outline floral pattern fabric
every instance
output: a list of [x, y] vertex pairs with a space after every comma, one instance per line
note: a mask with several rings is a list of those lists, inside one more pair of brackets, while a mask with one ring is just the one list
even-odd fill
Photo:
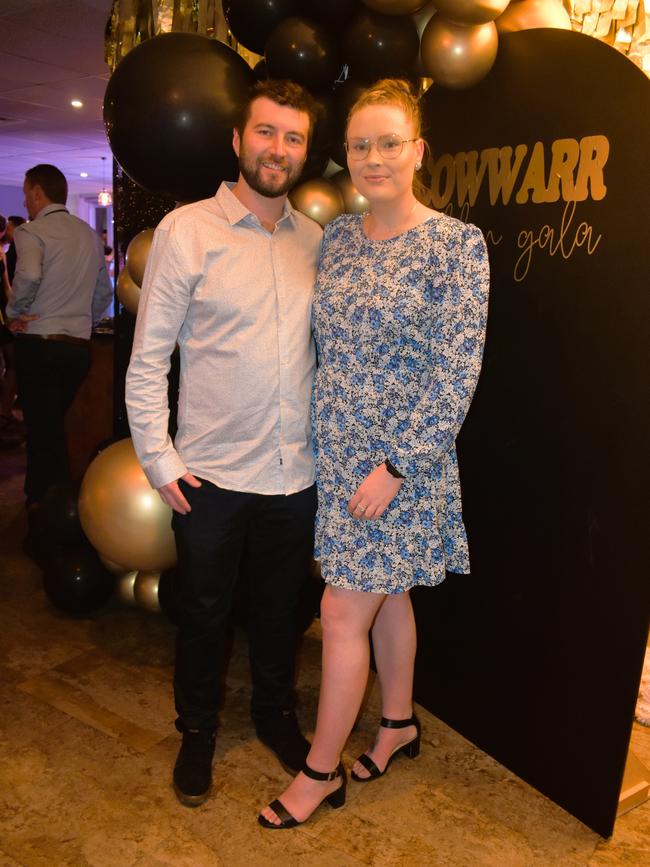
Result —
[[[416, 585], [437, 585], [448, 571], [469, 573], [467, 540], [464, 528], [455, 441], [470, 404], [480, 372], [486, 326], [489, 274], [487, 252], [481, 230], [440, 213], [394, 238], [377, 242], [366, 237], [361, 216], [345, 214], [326, 226], [314, 299], [313, 324], [319, 360], [312, 405], [319, 501], [316, 530], [316, 556], [320, 558], [323, 576], [329, 584], [352, 590], [396, 594]], [[364, 478], [387, 457], [407, 478], [381, 518], [365, 521], [351, 517], [346, 505]]]

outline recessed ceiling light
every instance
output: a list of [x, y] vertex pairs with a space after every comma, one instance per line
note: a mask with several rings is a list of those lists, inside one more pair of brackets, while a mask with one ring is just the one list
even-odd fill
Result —
[[72, 107], [76, 108], [80, 108], [83, 107], [83, 103], [81, 100], [77, 99], [73, 99], [70, 103]]
[[88, 173], [86, 172], [81, 172], [80, 175], [81, 178], [86, 178], [88, 177]]

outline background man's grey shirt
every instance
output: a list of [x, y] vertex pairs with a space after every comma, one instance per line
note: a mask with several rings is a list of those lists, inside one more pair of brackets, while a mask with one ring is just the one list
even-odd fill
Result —
[[52, 204], [41, 210], [35, 219], [16, 228], [14, 238], [17, 255], [17, 264], [6, 316], [13, 318], [25, 313], [40, 317], [27, 323], [27, 334], [64, 334], [83, 339], [89, 338], [93, 325], [99, 321], [113, 297], [113, 289], [106, 270], [103, 245], [97, 233], [85, 222], [69, 213], [62, 204]]
[[[292, 494], [314, 483], [309, 411], [315, 356], [309, 319], [322, 233], [320, 226], [287, 204], [273, 234], [234, 196], [228, 184], [222, 184], [214, 198], [182, 207], [166, 216], [157, 228], [145, 272], [126, 387], [128, 416], [136, 452], [151, 485], [158, 488], [181, 477], [187, 471], [229, 490], [267, 494]], [[179, 341], [181, 366], [177, 435], [173, 444], [168, 434], [167, 375], [172, 351]]]

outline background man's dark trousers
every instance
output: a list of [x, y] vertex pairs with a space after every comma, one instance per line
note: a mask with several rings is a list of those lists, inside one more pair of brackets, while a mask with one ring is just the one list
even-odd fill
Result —
[[21, 403], [26, 429], [27, 466], [24, 489], [28, 504], [37, 503], [51, 485], [69, 480], [69, 466], [65, 436], [64, 419], [78, 389], [88, 371], [90, 363], [89, 341], [73, 339], [43, 339], [35, 335], [17, 335], [15, 343], [15, 363], [18, 395]]

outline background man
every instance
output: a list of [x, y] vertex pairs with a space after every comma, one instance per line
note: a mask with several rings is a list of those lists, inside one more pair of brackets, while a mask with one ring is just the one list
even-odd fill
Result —
[[[240, 174], [236, 184], [223, 183], [214, 198], [183, 207], [167, 215], [156, 230], [145, 274], [126, 391], [131, 433], [144, 471], [165, 502], [172, 507], [182, 586], [174, 683], [177, 723], [184, 739], [174, 770], [174, 786], [181, 803], [192, 806], [204, 802], [210, 788], [225, 633], [240, 568], [248, 581], [250, 598], [248, 627], [253, 687], [251, 710], [258, 736], [288, 766], [298, 772], [310, 747], [296, 724], [294, 682], [297, 605], [313, 549], [313, 522], [316, 505], [309, 419], [309, 400], [315, 360], [310, 333], [310, 307], [322, 232], [318, 225], [291, 208], [286, 195], [302, 173], [313, 121], [313, 101], [299, 86], [288, 82], [267, 82], [257, 86], [234, 132], [233, 146], [239, 158]], [[178, 341], [181, 358], [178, 433], [174, 444], [168, 434], [167, 376], [170, 355]]]
[[13, 236], [17, 257], [11, 298], [6, 310], [9, 327], [16, 333], [15, 360], [17, 383], [27, 434], [27, 467], [25, 485], [28, 508], [38, 503], [50, 485], [69, 480], [68, 461], [65, 440], [64, 417], [89, 367], [89, 340], [92, 327], [100, 318], [111, 300], [113, 291], [106, 273], [102, 246], [99, 238], [89, 225], [69, 213], [65, 206], [68, 188], [65, 176], [54, 165], [40, 164], [26, 171], [24, 186], [25, 206], [31, 221], [15, 228]]

